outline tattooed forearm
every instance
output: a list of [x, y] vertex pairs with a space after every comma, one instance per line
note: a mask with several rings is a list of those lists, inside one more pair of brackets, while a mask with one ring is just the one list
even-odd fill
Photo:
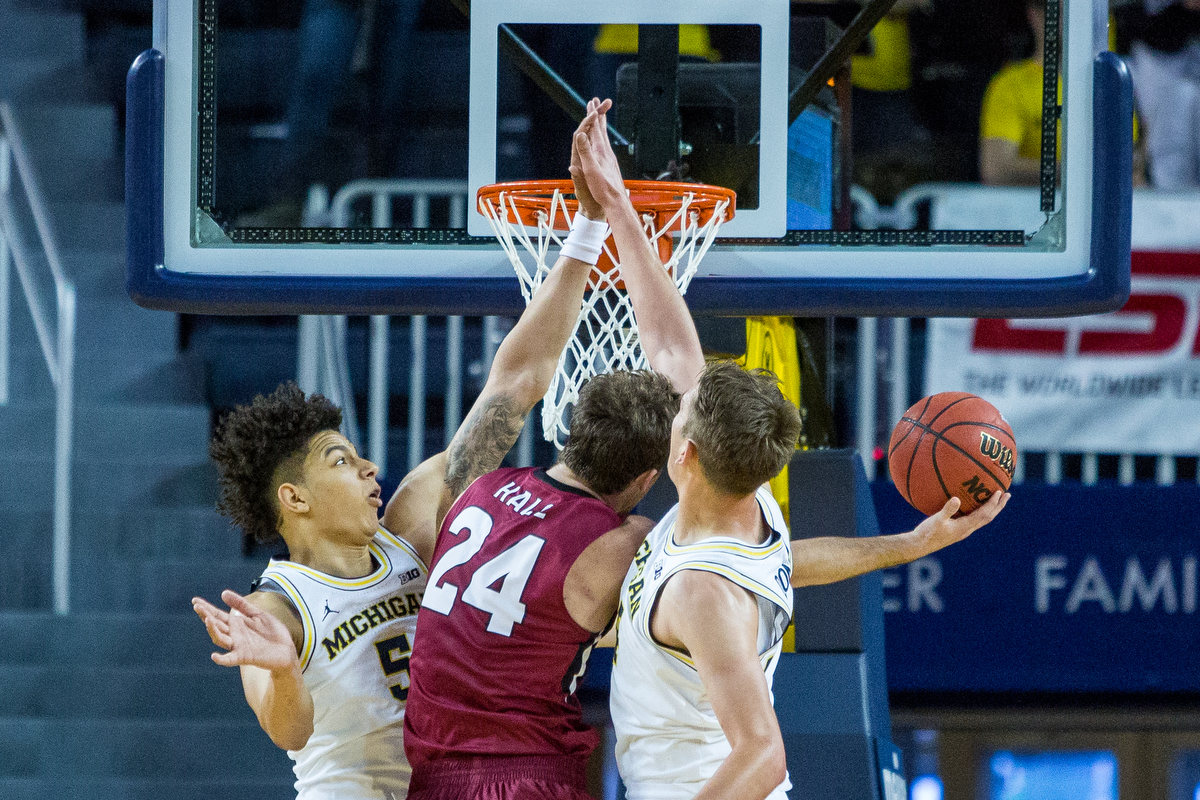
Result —
[[525, 412], [513, 398], [501, 395], [489, 399], [484, 405], [474, 409], [458, 431], [448, 450], [448, 461], [445, 482], [450, 493], [456, 497], [478, 477], [499, 467], [504, 457], [518, 438], [525, 419]]

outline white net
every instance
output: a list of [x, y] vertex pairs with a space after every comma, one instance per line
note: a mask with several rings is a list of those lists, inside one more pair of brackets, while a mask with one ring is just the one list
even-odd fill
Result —
[[[629, 296], [619, 282], [619, 261], [609, 238], [603, 252], [616, 267], [608, 273], [593, 271], [592, 282], [584, 297], [576, 330], [564, 350], [544, 401], [542, 415], [544, 437], [561, 450], [569, 433], [569, 410], [577, 400], [581, 386], [591, 377], [613, 371], [645, 369], [649, 367], [639, 342], [636, 322]], [[562, 192], [556, 188], [536, 212], [537, 227], [523, 225], [515, 194], [501, 192], [496, 200], [481, 196], [479, 206], [516, 271], [527, 305], [551, 270], [570, 225], [571, 211]], [[694, 204], [695, 195], [686, 193], [677, 199], [680, 207], [671, 214], [642, 213], [643, 227], [656, 249], [664, 235], [672, 238], [671, 254], [664, 264], [683, 295], [726, 217], [729, 201], [721, 197], [710, 214], [701, 214]]]

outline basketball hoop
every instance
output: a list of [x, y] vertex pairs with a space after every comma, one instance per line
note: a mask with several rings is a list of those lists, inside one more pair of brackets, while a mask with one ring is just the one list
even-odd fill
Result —
[[[544, 437], [562, 449], [569, 431], [565, 411], [577, 401], [579, 389], [590, 377], [620, 369], [632, 370], [649, 368], [638, 338], [632, 306], [620, 276], [620, 256], [610, 234], [589, 281], [576, 330], [564, 350], [544, 401], [542, 417]], [[527, 305], [554, 264], [578, 205], [571, 180], [546, 180], [495, 184], [480, 188], [477, 203], [517, 273]], [[723, 222], [734, 217], [735, 191], [720, 187], [678, 182], [626, 181], [626, 188], [646, 232], [681, 294], [685, 292], [700, 262], [713, 243]]]

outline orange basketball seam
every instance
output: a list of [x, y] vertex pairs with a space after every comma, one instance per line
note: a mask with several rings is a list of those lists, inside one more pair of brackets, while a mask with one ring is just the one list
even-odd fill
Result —
[[906, 471], [905, 480], [905, 497], [911, 497], [911, 475], [919, 448], [924, 435], [923, 428], [914, 445]]
[[[949, 403], [938, 411], [928, 422], [931, 424], [956, 405], [971, 399], [983, 399], [971, 394], [968, 394], [963, 397], [958, 398]], [[923, 417], [924, 410], [922, 410], [922, 415]], [[932, 400], [932, 396], [928, 399]]]
[[[919, 447], [924, 435], [922, 431], [914, 445], [913, 450], [905, 472], [905, 488], [903, 494], [906, 499], [911, 498], [911, 474]], [[932, 399], [932, 396], [925, 398], [925, 405], [918, 416], [920, 417], [928, 407]], [[913, 430], [910, 429], [896, 446], [897, 447], [906, 440]], [[905, 416], [901, 421], [908, 419], [915, 427], [918, 422]], [[890, 457], [895, 448], [889, 451], [889, 468], [890, 466]], [[893, 481], [895, 477], [893, 474]]]
[[[952, 495], [947, 488], [941, 474], [940, 468], [937, 462], [936, 451], [937, 442], [943, 440], [940, 434], [928, 426], [935, 422], [944, 414], [958, 404], [977, 396], [968, 394], [966, 396], [958, 398], [949, 403], [936, 412], [927, 425], [921, 422], [920, 420], [936, 395], [932, 395], [926, 398], [926, 405], [915, 424], [923, 430], [922, 436], [918, 438], [918, 444], [926, 431], [934, 436], [934, 441], [932, 445], [930, 458], [935, 476], [944, 493], [947, 502]], [[909, 481], [911, 484], [911, 472], [912, 466], [910, 462], [909, 473]], [[914, 450], [913, 461], [915, 462], [916, 452]]]
[[[968, 451], [964, 449], [956, 443], [945, 438], [939, 434], [931, 432], [937, 439], [944, 442], [974, 463], [999, 485], [1003, 486], [1004, 482], [995, 476], [988, 467], [979, 461]], [[936, 469], [936, 457], [934, 461]]]
[[[987, 466], [979, 462], [970, 452], [965, 450], [956, 443], [943, 437], [940, 432], [933, 430], [921, 423], [915, 423], [915, 427], [919, 427], [923, 432], [927, 432], [935, 438], [935, 442], [933, 446], [932, 463], [940, 485], [947, 494], [947, 501], [951, 495], [948, 491], [941, 477], [936, 458], [936, 445], [937, 441], [942, 441], [977, 465], [994, 481], [999, 485], [1004, 486], [1003, 481], [996, 477]], [[963, 424], [982, 425], [987, 423], [965, 422], [961, 423], [953, 423], [945, 428], [947, 430], [954, 426]]]
[[934, 441], [931, 447], [931, 452], [930, 461], [932, 465], [934, 474], [945, 495], [945, 502], [949, 500], [952, 495], [946, 486], [941, 474], [940, 467], [937, 461], [936, 450], [937, 443], [944, 440], [935, 432], [929, 431], [934, 437]]

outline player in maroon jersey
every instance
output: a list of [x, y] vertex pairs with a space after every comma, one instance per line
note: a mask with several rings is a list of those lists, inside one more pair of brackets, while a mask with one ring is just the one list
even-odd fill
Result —
[[628, 514], [653, 484], [666, 457], [678, 398], [664, 377], [645, 371], [600, 375], [585, 384], [571, 416], [570, 437], [556, 465], [550, 468], [501, 469], [477, 479], [452, 505], [439, 536], [410, 664], [411, 679], [405, 725], [405, 748], [414, 771], [409, 798], [586, 798], [584, 767], [599, 738], [584, 722], [575, 690], [594, 644], [615, 615], [620, 582], [652, 522]]

